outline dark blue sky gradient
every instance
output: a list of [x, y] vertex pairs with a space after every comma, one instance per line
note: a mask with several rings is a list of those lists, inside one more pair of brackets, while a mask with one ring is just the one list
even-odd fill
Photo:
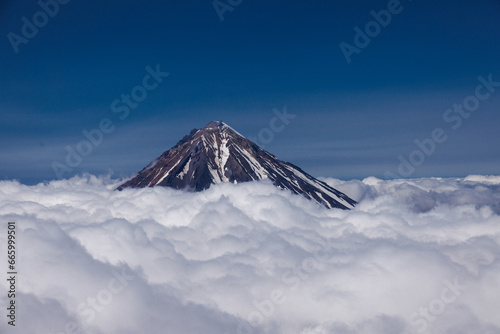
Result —
[[[59, 13], [15, 54], [7, 36], [10, 31], [20, 35], [23, 15], [30, 19], [40, 8], [36, 1], [1, 1], [0, 10], [0, 179], [18, 179], [28, 184], [57, 178], [50, 164], [55, 161], [64, 162], [67, 144], [74, 147], [83, 139], [82, 130], [96, 128], [102, 118], [109, 117], [116, 127], [67, 177], [85, 172], [125, 177], [139, 170], [194, 128], [202, 127], [211, 120], [223, 120], [247, 137], [256, 137], [261, 129], [269, 126], [274, 108], [298, 115], [264, 147], [282, 159], [296, 164], [315, 176], [329, 176], [347, 179], [371, 176], [383, 177], [386, 171], [396, 172], [399, 163], [398, 156], [408, 157], [415, 148], [414, 140], [428, 138], [434, 128], [442, 127], [448, 136], [411, 176], [457, 176], [500, 173], [500, 88], [454, 131], [443, 119], [444, 111], [473, 93], [480, 75], [500, 80], [500, 0], [429, 1], [425, 0], [400, 1], [404, 9], [348, 64], [339, 48], [341, 42], [353, 43], [355, 25], [363, 28], [372, 18], [369, 11], [386, 9], [388, 1], [244, 1], [220, 21], [211, 1], [72, 1], [60, 7]], [[109, 108], [112, 102], [142, 82], [147, 65], [171, 73], [124, 121]]]

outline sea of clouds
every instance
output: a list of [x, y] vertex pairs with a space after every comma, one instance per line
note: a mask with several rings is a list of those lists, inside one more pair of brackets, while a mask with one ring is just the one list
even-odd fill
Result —
[[328, 178], [323, 180], [360, 202], [353, 211], [327, 210], [301, 197], [278, 189], [269, 183], [220, 184], [200, 193], [190, 193], [164, 188], [113, 190], [120, 181], [87, 175], [28, 187], [15, 181], [0, 181], [0, 250], [2, 276], [6, 271], [7, 222], [16, 221], [18, 258], [17, 316], [15, 329], [7, 324], [7, 280], [0, 280], [1, 333], [44, 334], [78, 333], [121, 334], [137, 333], [210, 334], [272, 333], [277, 334], [378, 334], [409, 333], [492, 334], [500, 331], [500, 176], [471, 176], [464, 178], [429, 178], [405, 180], [382, 180], [371, 177], [361, 180], [344, 181]]

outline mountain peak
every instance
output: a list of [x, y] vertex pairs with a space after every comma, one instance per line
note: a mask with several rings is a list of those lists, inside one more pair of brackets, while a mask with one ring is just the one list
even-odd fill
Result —
[[227, 126], [228, 125], [221, 121], [211, 121], [203, 128], [206, 129], [221, 127]]
[[209, 188], [213, 184], [224, 182], [238, 183], [266, 179], [270, 179], [274, 185], [282, 189], [287, 189], [313, 200], [329, 208], [351, 209], [357, 203], [346, 195], [309, 175], [293, 164], [279, 160], [274, 156], [246, 138], [222, 121], [211, 121], [203, 129], [194, 129], [177, 143], [174, 147], [164, 153], [139, 172], [135, 177], [119, 186], [119, 190], [128, 187], [145, 187], [162, 186], [199, 191]]
[[231, 131], [239, 136], [240, 136], [244, 138], [244, 136], [239, 133], [227, 124], [222, 121], [210, 121], [205, 127], [199, 130], [209, 131], [213, 131], [217, 130], [221, 131]]

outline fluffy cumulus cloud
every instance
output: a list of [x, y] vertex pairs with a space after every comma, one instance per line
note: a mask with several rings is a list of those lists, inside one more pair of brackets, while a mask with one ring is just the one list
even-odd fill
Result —
[[[0, 181], [0, 205], [2, 268], [6, 268], [6, 222], [16, 221], [18, 256], [17, 316], [15, 332], [25, 334], [96, 333], [183, 333], [231, 334], [270, 333], [276, 334], [407, 333], [491, 334], [500, 332], [500, 176], [471, 176], [459, 179], [430, 178], [386, 181], [370, 177], [360, 181], [323, 180], [359, 201], [354, 211], [327, 210], [301, 197], [278, 189], [266, 182], [216, 185], [201, 193], [190, 193], [164, 188], [114, 190], [118, 181], [103, 177], [85, 176], [27, 187], [15, 181]], [[0, 284], [0, 303], [5, 314], [8, 285], [3, 278]], [[3, 316], [0, 333], [14, 332]]]

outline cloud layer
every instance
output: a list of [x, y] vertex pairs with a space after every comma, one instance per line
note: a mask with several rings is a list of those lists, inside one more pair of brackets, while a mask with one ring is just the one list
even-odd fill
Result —
[[[85, 176], [27, 187], [15, 181], [0, 181], [0, 212], [2, 253], [6, 252], [6, 222], [15, 221], [17, 225], [19, 257], [18, 314], [16, 333], [229, 333], [298, 333], [302, 334], [359, 333], [499, 333], [498, 311], [500, 304], [500, 176], [470, 176], [464, 179], [443, 179], [433, 178], [385, 181], [371, 177], [360, 181], [323, 180], [361, 202], [353, 211], [326, 210], [303, 198], [278, 189], [268, 183], [220, 184], [200, 193], [189, 193], [163, 188], [113, 190], [118, 181], [103, 177]], [[6, 281], [0, 283], [0, 303], [6, 306]], [[2, 320], [0, 331], [9, 333], [12, 329]], [[6, 268], [4, 255], [1, 268]]]

